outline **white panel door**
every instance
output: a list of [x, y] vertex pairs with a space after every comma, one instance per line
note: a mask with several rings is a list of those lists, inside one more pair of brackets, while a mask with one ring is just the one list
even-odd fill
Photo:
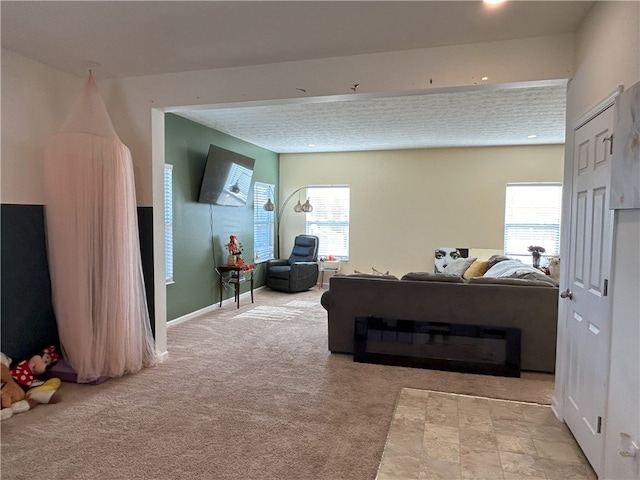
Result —
[[609, 210], [609, 193], [611, 158], [611, 146], [614, 115], [614, 107], [610, 106], [575, 131], [573, 150], [573, 177], [568, 275], [569, 280], [562, 293], [562, 302], [568, 302], [565, 319], [568, 354], [567, 382], [565, 386], [564, 413], [565, 420], [598, 475], [602, 472], [604, 419], [608, 373], [610, 341], [610, 310], [607, 292], [611, 258], [611, 231], [613, 223], [613, 211]]

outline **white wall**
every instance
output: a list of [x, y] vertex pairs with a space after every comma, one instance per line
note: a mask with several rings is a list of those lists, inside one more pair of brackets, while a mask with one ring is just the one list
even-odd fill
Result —
[[[172, 107], [203, 105], [237, 104], [302, 98], [298, 87], [304, 87], [313, 97], [348, 95], [355, 98], [349, 88], [355, 82], [360, 83], [360, 94], [413, 91], [431, 88], [440, 90], [452, 87], [473, 87], [479, 77], [487, 75], [494, 84], [565, 79], [573, 75], [574, 35], [558, 36], [425, 49], [244, 67], [107, 80], [101, 80], [96, 71], [98, 87], [120, 138], [130, 149], [133, 160], [138, 206], [158, 206], [154, 210], [154, 272], [164, 272], [162, 196], [164, 151], [164, 130], [162, 112]], [[57, 127], [68, 111], [84, 80], [71, 78], [45, 66], [34, 66], [32, 61], [3, 51], [2, 56], [2, 148], [3, 190], [6, 174], [11, 182], [2, 193], [2, 202], [42, 203], [42, 156], [38, 153], [52, 127]], [[155, 278], [156, 343], [159, 350], [166, 349], [166, 296], [163, 274]], [[20, 142], [5, 144], [5, 126], [15, 119], [21, 119], [12, 132]], [[41, 115], [52, 115], [43, 129], [38, 124]], [[29, 144], [34, 146], [23, 159], [22, 150]], [[19, 100], [5, 103], [5, 99], [18, 95]], [[5, 78], [14, 79], [6, 89]], [[55, 89], [50, 83], [57, 77]], [[23, 168], [31, 169], [28, 173], [22, 173]], [[5, 162], [5, 155], [12, 160]]]
[[[398, 92], [468, 86], [473, 87], [479, 77], [489, 75], [491, 84], [503, 84], [515, 82], [566, 79], [573, 74], [574, 35], [557, 35], [553, 36], [470, 45], [463, 45], [285, 63], [107, 80], [101, 80], [96, 71], [97, 84], [120, 138], [130, 148], [134, 164], [138, 204], [145, 207], [153, 204], [151, 163], [152, 165], [152, 108], [161, 109], [189, 105], [211, 105], [233, 103], [275, 101], [286, 99], [304, 99], [296, 88], [303, 86], [315, 97], [342, 95], [354, 96], [349, 88], [355, 82], [360, 83], [359, 91], [361, 95], [373, 92]], [[3, 51], [3, 81], [5, 64], [9, 65], [15, 61], [15, 55], [6, 58]], [[43, 76], [37, 72], [20, 72], [21, 77]], [[31, 142], [38, 143], [42, 132], [36, 131]], [[428, 82], [433, 77], [433, 86]], [[43, 70], [54, 71], [43, 66]]]
[[[564, 161], [564, 145], [545, 145], [539, 146], [464, 148], [362, 152], [291, 154], [281, 155], [281, 199], [301, 186], [317, 184], [346, 184], [350, 186], [350, 260], [342, 265], [343, 273], [351, 273], [355, 270], [371, 273], [371, 267], [400, 276], [411, 271], [433, 271], [434, 248], [445, 246], [503, 250], [505, 190], [507, 182], [555, 181], [561, 183]], [[281, 230], [282, 251], [285, 256], [291, 251], [294, 236], [305, 231], [304, 218], [291, 212], [295, 202], [290, 202]]]
[[[640, 439], [640, 325], [640, 301], [638, 293], [640, 289], [640, 209], [616, 211], [614, 226], [614, 253], [612, 278], [610, 286], [612, 306], [611, 356], [610, 363], [608, 402], [604, 423], [605, 439], [604, 466], [604, 477], [608, 479], [639, 479], [639, 458], [626, 458], [619, 455], [620, 433], [629, 433], [637, 443]], [[576, 64], [576, 73], [568, 89], [567, 120], [569, 125], [614, 91], [619, 84], [627, 88], [640, 80], [640, 2], [598, 2], [589, 14], [578, 33]], [[553, 402], [561, 402], [562, 390], [562, 372], [557, 372], [556, 390]]]
[[621, 445], [621, 433], [628, 433], [636, 444], [640, 446], [640, 258], [640, 210], [617, 210], [615, 224], [615, 253], [616, 257], [611, 285], [612, 291], [612, 332], [608, 406], [605, 427], [605, 457], [604, 470], [606, 479], [640, 479], [640, 451], [634, 459], [619, 456], [618, 451]]
[[81, 93], [84, 80], [69, 75], [3, 49], [1, 55], [2, 64], [1, 119], [1, 202], [19, 204], [44, 204], [44, 145], [47, 137], [58, 130], [66, 118], [76, 97]]

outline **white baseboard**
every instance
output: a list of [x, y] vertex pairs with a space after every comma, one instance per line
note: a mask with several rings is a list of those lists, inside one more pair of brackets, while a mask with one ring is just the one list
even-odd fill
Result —
[[[167, 322], [167, 328], [173, 327], [180, 324], [190, 320], [199, 316], [210, 312], [220, 308], [219, 304], [216, 303], [182, 316]], [[223, 305], [229, 302], [233, 301], [233, 299], [228, 299], [223, 301]]]
[[551, 407], [552, 411], [554, 414], [559, 420], [564, 422], [563, 417], [561, 410], [561, 405], [558, 401], [555, 395], [552, 398]]
[[[202, 315], [221, 308], [219, 303], [216, 303], [174, 319], [167, 322], [167, 328], [169, 328], [180, 324]], [[222, 308], [229, 304], [235, 305], [235, 301], [234, 298], [230, 298], [222, 301]], [[251, 299], [251, 292], [245, 292], [240, 295], [241, 305], [244, 298], [245, 302], [247, 298]], [[254, 289], [254, 294], [264, 288], [266, 288], [263, 286]]]

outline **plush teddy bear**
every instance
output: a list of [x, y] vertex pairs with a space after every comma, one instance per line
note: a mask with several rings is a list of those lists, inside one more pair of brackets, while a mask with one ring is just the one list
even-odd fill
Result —
[[57, 393], [61, 383], [60, 379], [56, 378], [50, 379], [38, 386], [30, 389], [25, 392], [21, 386], [14, 380], [10, 369], [11, 359], [3, 353], [0, 353], [2, 386], [0, 391], [1, 397], [1, 402], [0, 419], [3, 420], [10, 418], [15, 414], [25, 412], [40, 404], [56, 403], [61, 399]]
[[30, 410], [37, 402], [34, 400], [30, 401], [25, 398], [26, 396], [24, 390], [13, 380], [9, 366], [12, 360], [3, 353], [0, 353], [1, 358], [0, 375], [2, 384], [0, 392], [2, 409], [0, 411], [0, 419], [3, 420], [10, 418], [15, 414], [24, 412]]
[[0, 353], [2, 362], [1, 369], [1, 378], [2, 386], [0, 392], [2, 408], [9, 408], [13, 404], [22, 400], [25, 398], [25, 391], [13, 380], [9, 366], [12, 360], [3, 353]]

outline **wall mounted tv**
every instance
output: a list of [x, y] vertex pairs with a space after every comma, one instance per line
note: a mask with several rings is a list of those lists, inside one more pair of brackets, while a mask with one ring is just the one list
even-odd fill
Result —
[[210, 145], [198, 200], [199, 202], [226, 206], [242, 206], [246, 205], [251, 183], [255, 160], [251, 158], [222, 148], [214, 145]]

